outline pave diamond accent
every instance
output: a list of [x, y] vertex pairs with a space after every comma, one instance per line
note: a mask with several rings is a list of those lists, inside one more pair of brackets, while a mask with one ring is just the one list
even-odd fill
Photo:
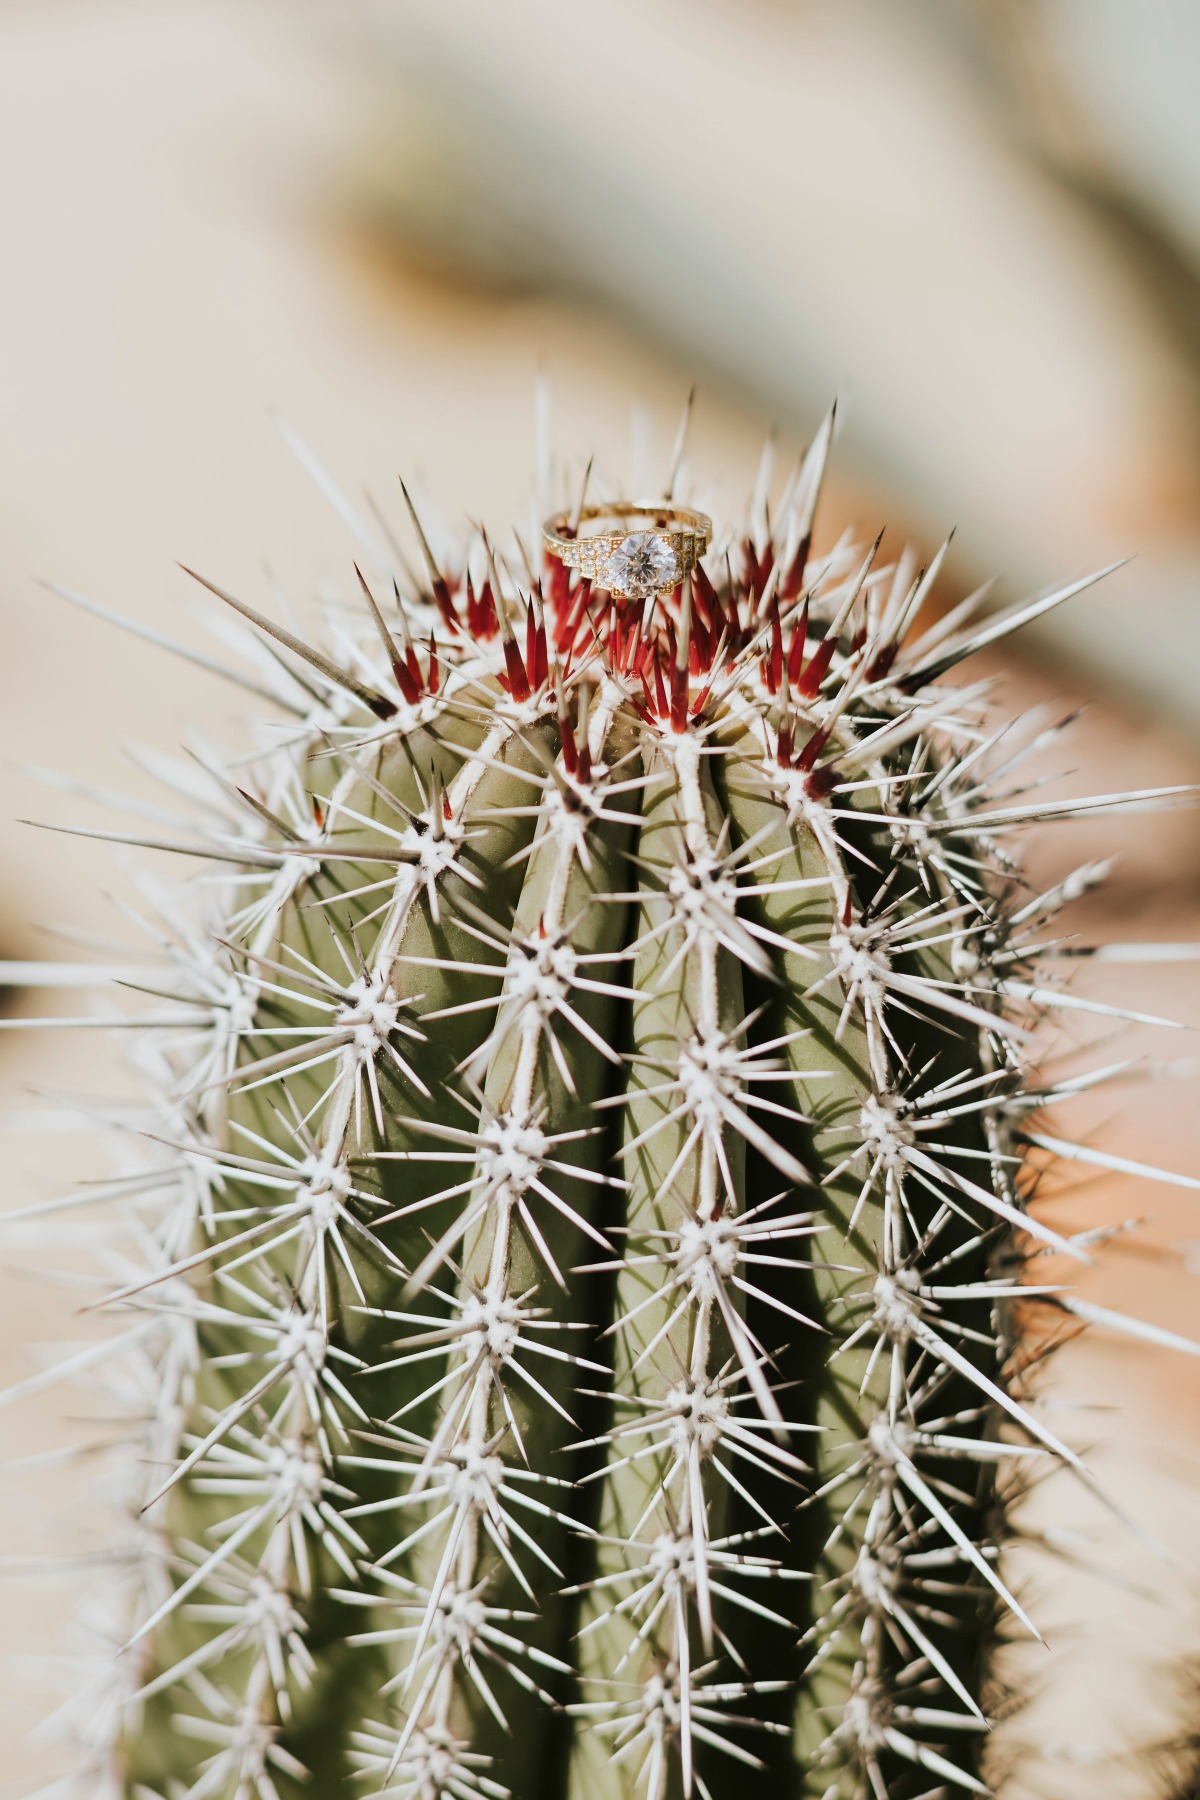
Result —
[[637, 532], [629, 535], [611, 552], [602, 571], [598, 571], [602, 585], [613, 591], [635, 598], [645, 598], [674, 586], [682, 579], [680, 555], [670, 536], [652, 532]]

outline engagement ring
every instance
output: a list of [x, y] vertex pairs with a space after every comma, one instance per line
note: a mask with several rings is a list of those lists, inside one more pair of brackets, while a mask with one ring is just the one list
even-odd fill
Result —
[[598, 588], [623, 597], [645, 599], [668, 591], [680, 584], [706, 552], [712, 535], [712, 519], [700, 512], [662, 504], [619, 502], [584, 507], [578, 515], [578, 525], [616, 525], [618, 529], [597, 529], [571, 536], [573, 514], [564, 512], [545, 522], [542, 533], [544, 546], [566, 566], [576, 570]]

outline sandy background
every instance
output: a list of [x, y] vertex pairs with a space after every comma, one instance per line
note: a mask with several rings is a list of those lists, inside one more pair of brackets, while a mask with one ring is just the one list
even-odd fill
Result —
[[[682, 397], [703, 362], [692, 460], [716, 509], [739, 508], [769, 424], [781, 424], [781, 454], [803, 440], [805, 383], [838, 378], [831, 352], [769, 404], [730, 346], [672, 342], [649, 296], [624, 309], [584, 267], [573, 282], [516, 281], [466, 239], [439, 248], [396, 232], [418, 178], [390, 144], [379, 66], [361, 87], [361, 42], [343, 42], [331, 21], [354, 15], [363, 33], [417, 18], [431, 42], [441, 28], [429, 8], [300, 8], [299, 25], [253, 5], [9, 2], [0, 18], [0, 958], [63, 955], [49, 925], [109, 933], [129, 874], [103, 847], [31, 830], [19, 817], [103, 826], [112, 820], [89, 800], [36, 785], [29, 764], [146, 796], [151, 788], [127, 746], [176, 746], [190, 719], [217, 733], [237, 704], [208, 677], [72, 611], [37, 584], [50, 578], [142, 620], [200, 641], [179, 557], [253, 598], [264, 593], [263, 562], [301, 602], [325, 577], [345, 578], [351, 546], [341, 525], [285, 448], [271, 414], [281, 408], [352, 495], [366, 487], [390, 504], [398, 472], [419, 479], [453, 518], [525, 516], [533, 451], [533, 385], [539, 366], [551, 376], [557, 445], [568, 462], [664, 465]], [[1014, 1795], [1137, 1797], [1155, 1792], [1144, 1744], [1176, 1727], [1179, 1664], [1200, 1647], [1200, 1363], [1100, 1337], [1062, 1352], [1052, 1382], [1057, 1421], [1165, 1554], [1154, 1554], [1057, 1478], [1036, 1498], [1027, 1521], [1080, 1532], [1104, 1578], [1031, 1553], [1024, 1571], [1057, 1658], [1053, 1680], [1036, 1651], [1018, 1658], [1028, 1707], [1000, 1731]], [[1062, 394], [1028, 430], [1073, 506], [1069, 528], [1028, 525], [1007, 566], [1046, 581], [1109, 554], [1117, 491], [1123, 548], [1146, 547], [1142, 580], [1126, 571], [1115, 599], [1004, 672], [1014, 695], [1073, 707], [1121, 657], [1113, 627], [1149, 638], [1169, 675], [1158, 702], [1114, 676], [1070, 740], [1062, 792], [1200, 779], [1200, 717], [1189, 714], [1190, 639], [1170, 635], [1196, 629], [1189, 545], [1197, 527], [1187, 360], [1177, 339], [1132, 316], [1125, 283], [1100, 332]], [[47, 1196], [108, 1167], [107, 1151], [73, 1106], [129, 1092], [118, 1045], [102, 1033], [0, 1034], [5, 1206]], [[1200, 1336], [1200, 1213], [1196, 1196], [1111, 1177], [1072, 1184], [1048, 1214], [1058, 1228], [1137, 1215], [1149, 1224], [1086, 1279], [1089, 1296]], [[1110, 938], [1196, 937], [1200, 834], [1195, 813], [1044, 832], [1032, 849], [1039, 873], [1118, 846], [1123, 856], [1111, 887], [1078, 924]], [[1, 1591], [0, 1769], [17, 1787], [62, 1759], [25, 1735], [42, 1711], [72, 1593], [28, 1564]], [[1116, 1053], [1174, 1057], [1182, 1066], [1070, 1119], [1117, 1152], [1198, 1173], [1195, 1037], [1125, 1030]], [[888, 458], [889, 424], [850, 396], [844, 461], [823, 523], [916, 534], [955, 517], [933, 461], [902, 477]], [[0, 1288], [0, 1381], [38, 1366], [30, 1345], [80, 1339], [75, 1244], [36, 1250], [18, 1234], [6, 1241]], [[104, 1541], [79, 1475], [0, 1476], [0, 1554], [12, 1561]], [[1200, 963], [1092, 968], [1079, 989], [1182, 1020], [1200, 1022]], [[83, 1391], [0, 1412], [0, 1463], [62, 1444], [97, 1400]], [[1022, 514], [1019, 469], [999, 510], [967, 496], [979, 531], [951, 567], [946, 593], [962, 588]], [[1046, 382], [1053, 373], [1035, 309], [1002, 354]], [[1088, 455], [1071, 449], [1071, 392], [1092, 393]], [[1043, 239], [1015, 213], [1014, 252], [1036, 257]], [[1003, 445], [983, 430], [978, 451], [982, 491]], [[54, 994], [17, 997], [26, 1013], [76, 1008]], [[848, 341], [841, 359], [862, 390], [871, 362]], [[1098, 364], [1118, 339], [1129, 354], [1121, 382]], [[936, 439], [941, 417], [933, 400], [912, 429]], [[514, 8], [515, 41], [538, 24], [536, 7]], [[1021, 408], [999, 430], [1019, 460]], [[1066, 420], [1058, 462], [1043, 453], [1055, 419]], [[919, 313], [921, 287], [904, 277], [902, 304]], [[1091, 247], [1071, 277], [1088, 287]]]

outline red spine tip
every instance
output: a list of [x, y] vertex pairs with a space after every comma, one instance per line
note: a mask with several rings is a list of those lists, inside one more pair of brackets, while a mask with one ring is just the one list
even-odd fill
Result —
[[684, 667], [675, 666], [672, 671], [672, 683], [670, 717], [673, 729], [678, 733], [686, 729], [688, 713], [688, 670]]
[[531, 605], [526, 612], [525, 629], [525, 664], [532, 686], [537, 686], [536, 669], [537, 664], [536, 619]]
[[755, 586], [757, 594], [761, 596], [765, 591], [775, 565], [775, 550], [773, 542], [768, 543], [758, 564]]
[[828, 727], [821, 727], [813, 733], [801, 751], [796, 761], [796, 768], [806, 772], [812, 770], [828, 740], [829, 732]]
[[557, 615], [566, 611], [570, 598], [570, 575], [564, 565], [555, 560], [549, 566], [547, 590], [547, 598], [552, 609]]
[[781, 597], [786, 601], [797, 598], [802, 590], [811, 544], [811, 537], [807, 534], [802, 540], [790, 565], [780, 584]]
[[806, 600], [801, 609], [800, 615], [793, 627], [791, 644], [789, 650], [787, 664], [789, 684], [795, 688], [799, 683], [803, 666], [807, 635], [808, 615], [808, 604]]
[[837, 787], [839, 775], [835, 764], [829, 763], [815, 769], [808, 775], [804, 785], [806, 793], [813, 799], [824, 799]]
[[420, 684], [415, 682], [407, 665], [399, 657], [391, 659], [391, 666], [394, 678], [407, 704], [415, 705], [420, 697]]
[[505, 640], [504, 653], [508, 676], [507, 680], [504, 684], [511, 695], [518, 703], [523, 703], [529, 699], [531, 690], [525, 664], [515, 639], [510, 637]]
[[777, 602], [772, 602], [771, 614], [770, 651], [768, 657], [764, 659], [764, 670], [769, 691], [774, 694], [779, 690], [783, 673], [783, 645], [781, 621]]
[[662, 676], [659, 657], [655, 655], [652, 659], [652, 664], [655, 688], [655, 697], [658, 713], [661, 718], [669, 713], [667, 695]]
[[832, 638], [826, 637], [818, 645], [798, 682], [799, 693], [812, 698], [816, 695], [829, 669], [836, 645]]
[[577, 774], [579, 766], [579, 759], [576, 744], [569, 720], [564, 713], [559, 715], [559, 724], [562, 760], [567, 773], [573, 776]]
[[444, 621], [451, 630], [457, 632], [461, 629], [448, 584], [443, 576], [439, 575], [434, 578], [432, 585], [434, 602]]
[[480, 620], [480, 628], [479, 635], [485, 640], [493, 639], [499, 629], [499, 625], [494, 595], [490, 579], [486, 579], [481, 589], [479, 602]]

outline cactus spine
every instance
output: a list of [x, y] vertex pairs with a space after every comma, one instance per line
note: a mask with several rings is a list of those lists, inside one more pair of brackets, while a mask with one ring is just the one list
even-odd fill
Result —
[[151, 846], [210, 857], [221, 879], [159, 897], [163, 1010], [150, 1013], [162, 1115], [147, 1162], [115, 1186], [137, 1228], [105, 1306], [133, 1317], [123, 1340], [154, 1384], [142, 1448], [142, 1556], [120, 1722], [88, 1776], [138, 1800], [268, 1800], [351, 1791], [433, 1800], [652, 1800], [728, 1793], [752, 1768], [778, 1792], [818, 1800], [984, 1791], [988, 1654], [1000, 1617], [1034, 1630], [1003, 1576], [1003, 1471], [1029, 1458], [1082, 1467], [1011, 1378], [1009, 1356], [1030, 1257], [1081, 1254], [1026, 1210], [1029, 1116], [1055, 1096], [1026, 1066], [1029, 1027], [1064, 999], [1051, 964], [1030, 973], [1061, 892], [1029, 897], [1008, 837], [1046, 809], [1019, 797], [1019, 754], [982, 730], [982, 692], [941, 680], [974, 652], [1087, 584], [980, 626], [972, 603], [924, 630], [918, 616], [938, 573], [842, 544], [814, 559], [811, 531], [832, 430], [828, 420], [780, 508], [655, 607], [593, 591], [552, 561], [518, 584], [482, 539], [455, 565], [436, 559], [412, 513], [426, 575], [385, 598], [375, 569], [327, 654], [215, 588], [267, 644], [246, 684], [273, 697], [286, 725], [282, 745], [207, 771], [199, 830]]

